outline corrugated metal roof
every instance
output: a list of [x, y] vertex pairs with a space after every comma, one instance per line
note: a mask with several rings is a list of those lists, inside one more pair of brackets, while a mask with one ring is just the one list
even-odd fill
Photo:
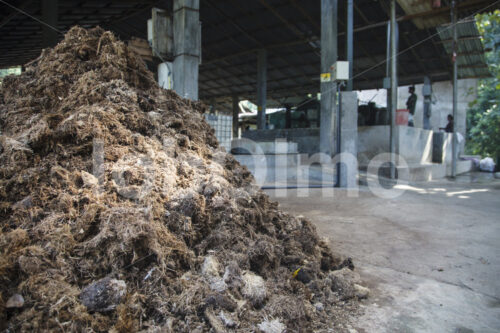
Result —
[[[491, 76], [484, 53], [485, 52], [475, 20], [469, 20], [457, 23], [457, 36], [458, 40], [457, 47], [457, 53], [458, 75], [459, 78], [479, 77], [486, 77]], [[452, 43], [453, 31], [451, 23], [437, 27], [438, 33], [447, 54], [451, 57], [452, 53]]]

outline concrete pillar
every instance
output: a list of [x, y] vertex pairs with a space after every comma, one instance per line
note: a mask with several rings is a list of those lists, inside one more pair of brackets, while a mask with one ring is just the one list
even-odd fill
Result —
[[257, 129], [266, 129], [266, 113], [267, 91], [267, 52], [264, 48], [258, 51], [257, 68], [257, 106], [258, 110], [257, 121]]
[[58, 0], [42, 0], [41, 3], [42, 21], [47, 24], [42, 24], [42, 42], [44, 48], [48, 47], [52, 47], [56, 45], [59, 39], [57, 30], [58, 18]]
[[237, 95], [233, 95], [232, 98], [232, 139], [237, 139], [239, 135], [239, 110], [240, 112], [239, 105], [239, 99]]
[[322, 75], [320, 91], [321, 91], [320, 124], [320, 152], [330, 156], [335, 155], [335, 138], [336, 130], [335, 126], [336, 96], [337, 84], [331, 79], [331, 67], [337, 60], [338, 55], [337, 42], [337, 26], [338, 4], [337, 0], [321, 0], [321, 71]]
[[351, 188], [356, 187], [357, 183], [358, 165], [357, 160], [358, 142], [358, 101], [357, 92], [341, 92], [340, 101], [341, 105], [340, 126], [342, 130], [340, 140], [340, 174], [338, 178], [339, 182], [339, 187], [344, 187]]
[[174, 42], [173, 82], [173, 89], [182, 97], [194, 100], [198, 100], [198, 86], [199, 64], [201, 52], [201, 32], [199, 18], [199, 0], [174, 0], [173, 26]]
[[292, 124], [291, 114], [291, 110], [292, 106], [290, 104], [286, 104], [284, 105], [286, 110], [285, 117], [285, 128], [291, 128]]
[[349, 79], [347, 82], [346, 91], [353, 91], [353, 79], [352, 81], [353, 75], [353, 27], [354, 23], [353, 6], [353, 0], [347, 0], [347, 23], [346, 46], [346, 58], [349, 63]]

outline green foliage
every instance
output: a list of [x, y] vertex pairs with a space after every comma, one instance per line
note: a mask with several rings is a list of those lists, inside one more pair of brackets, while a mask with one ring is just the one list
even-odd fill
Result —
[[478, 88], [478, 98], [470, 104], [467, 114], [467, 149], [469, 153], [492, 157], [496, 159], [500, 158], [500, 42], [500, 10], [496, 10], [492, 13], [480, 14], [476, 18], [478, 29], [481, 34], [485, 48], [489, 50], [486, 54], [486, 58], [493, 77], [480, 80]]

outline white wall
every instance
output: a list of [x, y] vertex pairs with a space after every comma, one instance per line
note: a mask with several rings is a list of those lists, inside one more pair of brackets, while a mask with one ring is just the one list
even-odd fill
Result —
[[[403, 157], [408, 164], [424, 164], [432, 162], [432, 131], [404, 126], [396, 126], [395, 132], [396, 146], [396, 153]], [[390, 127], [387, 125], [381, 125], [379, 126], [363, 126], [358, 128], [358, 160], [360, 165], [367, 165], [372, 158], [378, 154], [385, 152], [389, 152], [389, 139]]]
[[[450, 81], [438, 82], [432, 84], [433, 92], [433, 98], [431, 124], [434, 131], [438, 131], [439, 127], [445, 127], [447, 123], [447, 118], [448, 114], [452, 114], [452, 85]], [[478, 79], [463, 79], [458, 81], [458, 88], [457, 119], [455, 120], [456, 130], [465, 137], [466, 123], [466, 112], [468, 108], [468, 104], [477, 97], [477, 89]], [[418, 98], [415, 116], [415, 127], [423, 127], [423, 105], [422, 84], [415, 85]], [[406, 108], [406, 101], [409, 95], [408, 91], [408, 87], [400, 87], [398, 90], [398, 108]]]
[[[431, 124], [434, 131], [438, 131], [439, 127], [445, 127], [447, 123], [447, 115], [452, 113], [452, 85], [450, 81], [436, 82], [432, 84], [433, 92], [433, 98]], [[455, 122], [458, 131], [465, 137], [466, 123], [466, 113], [469, 103], [477, 97], [477, 89], [478, 79], [463, 79], [458, 81], [458, 116]], [[386, 90], [380, 89], [378, 90], [367, 90], [359, 92], [360, 101], [365, 102], [372, 101], [381, 106], [386, 106]], [[416, 86], [416, 93], [418, 97], [415, 115], [415, 127], [423, 127], [423, 106], [422, 83]], [[398, 109], [406, 109], [406, 101], [409, 95], [408, 86], [398, 88]]]

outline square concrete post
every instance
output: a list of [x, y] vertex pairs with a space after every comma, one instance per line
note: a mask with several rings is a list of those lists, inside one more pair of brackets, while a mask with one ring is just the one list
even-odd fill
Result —
[[239, 110], [239, 99], [237, 95], [233, 95], [232, 98], [232, 139], [237, 139], [239, 135]]
[[336, 129], [335, 125], [336, 103], [336, 94], [337, 86], [331, 77], [331, 67], [337, 60], [338, 53], [337, 44], [337, 26], [338, 4], [337, 0], [321, 0], [321, 68], [322, 78], [321, 83], [320, 136], [320, 152], [330, 156], [335, 155], [335, 139]]
[[257, 106], [258, 110], [257, 121], [257, 129], [266, 129], [266, 113], [267, 91], [267, 52], [264, 48], [258, 51], [257, 68]]
[[286, 104], [284, 105], [286, 110], [285, 113], [285, 128], [289, 129], [290, 128], [292, 127], [292, 123], [291, 112], [292, 105], [290, 104]]
[[357, 92], [341, 92], [340, 100], [341, 106], [340, 125], [342, 130], [340, 140], [340, 168], [339, 187], [343, 187], [352, 188], [356, 187], [357, 183], [358, 165], [357, 160], [358, 132], [357, 128], [358, 116], [358, 101]]
[[55, 46], [59, 38], [57, 30], [58, 18], [58, 0], [42, 0], [41, 5], [42, 19], [46, 24], [42, 24], [42, 42], [44, 48], [49, 47]]
[[173, 83], [174, 90], [182, 97], [193, 100], [198, 100], [198, 86], [199, 64], [201, 52], [201, 32], [199, 18], [199, 0], [174, 0], [173, 26], [174, 44]]

